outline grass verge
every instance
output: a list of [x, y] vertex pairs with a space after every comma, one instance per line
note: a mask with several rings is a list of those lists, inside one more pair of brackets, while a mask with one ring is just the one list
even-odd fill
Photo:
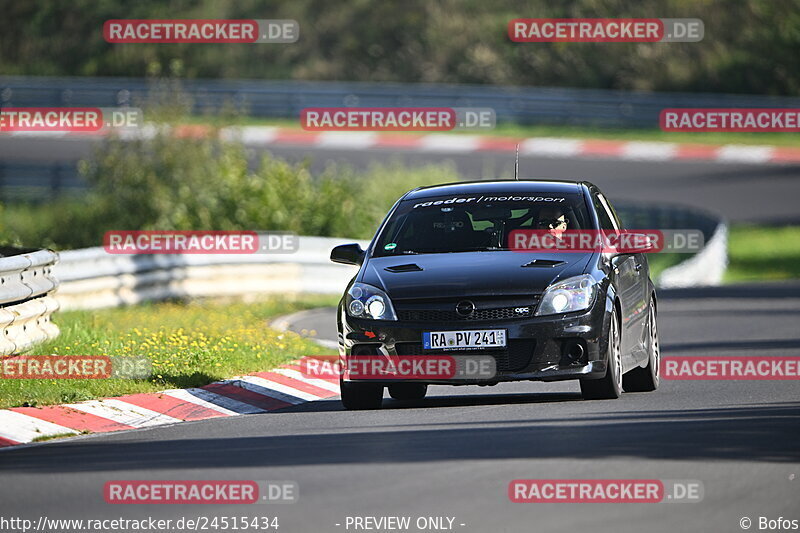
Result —
[[[59, 439], [72, 437], [76, 435], [73, 433], [58, 433], [60, 434], [44, 435], [35, 438], [31, 440], [32, 443], [43, 442]], [[83, 431], [78, 434], [88, 434], [88, 431]]]
[[768, 281], [800, 279], [800, 226], [773, 227], [748, 225], [735, 225], [730, 228], [728, 248], [729, 262], [725, 277], [725, 282]]
[[135, 393], [201, 386], [217, 380], [257, 371], [266, 371], [303, 355], [333, 353], [291, 332], [278, 332], [267, 327], [268, 319], [299, 310], [335, 304], [338, 298], [330, 296], [305, 296], [298, 299], [273, 298], [252, 304], [203, 302], [189, 303], [158, 303], [95, 311], [75, 311], [58, 313], [55, 320], [63, 332], [57, 339], [37, 348], [32, 354], [78, 355], [145, 356], [152, 362], [153, 374], [149, 379], [31, 380], [27, 379], [0, 379], [0, 408], [57, 404]]

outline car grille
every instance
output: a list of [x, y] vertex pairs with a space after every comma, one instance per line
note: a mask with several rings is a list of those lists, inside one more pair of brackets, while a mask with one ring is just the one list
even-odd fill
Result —
[[[462, 316], [457, 313], [454, 308], [452, 310], [440, 309], [415, 309], [397, 310], [399, 320], [406, 321], [441, 322], [463, 321], [467, 322], [474, 321], [508, 320], [513, 319], [518, 319], [533, 316], [535, 305], [525, 305], [527, 306], [506, 307], [483, 309], [476, 309], [470, 316]], [[519, 312], [520, 309], [526, 309], [522, 312]]]
[[511, 339], [505, 348], [490, 350], [441, 351], [424, 351], [421, 343], [396, 343], [395, 348], [398, 355], [432, 355], [444, 353], [450, 355], [489, 356], [494, 357], [496, 362], [496, 369], [498, 373], [518, 372], [524, 370], [530, 363], [535, 347], [536, 339]]

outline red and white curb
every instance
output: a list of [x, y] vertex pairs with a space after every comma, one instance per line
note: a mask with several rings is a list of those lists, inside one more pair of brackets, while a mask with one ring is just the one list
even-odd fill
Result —
[[70, 404], [39, 407], [18, 407], [0, 410], [0, 449], [29, 443], [39, 438], [126, 430], [221, 417], [263, 413], [308, 402], [331, 398], [339, 395], [338, 380], [311, 378], [302, 375], [299, 364], [289, 364], [267, 372], [259, 372], [214, 383], [198, 388], [167, 390], [155, 393], [142, 393]]
[[[222, 127], [220, 137], [225, 140], [237, 139], [250, 146], [270, 146], [274, 145], [305, 146], [323, 149], [347, 149], [352, 150], [383, 149], [438, 153], [514, 152], [519, 143], [521, 154], [527, 156], [562, 158], [602, 158], [637, 161], [713, 161], [723, 163], [777, 164], [800, 164], [800, 148], [790, 147], [747, 145], [722, 145], [559, 138], [540, 137], [532, 138], [519, 138], [454, 134], [407, 134], [364, 132], [313, 132], [296, 129], [264, 126]], [[175, 128], [176, 135], [186, 137], [202, 137], [212, 131], [208, 126], [192, 125]], [[59, 137], [87, 135], [78, 133], [50, 132], [15, 132], [2, 135], [33, 137]], [[148, 138], [155, 134], [157, 128], [146, 126], [140, 129], [120, 133], [121, 137]], [[105, 130], [88, 135], [106, 135]]]
[[[702, 160], [733, 163], [800, 163], [800, 148], [744, 145], [713, 145], [559, 138], [538, 137], [534, 138], [518, 138], [466, 135], [442, 134], [413, 135], [409, 134], [388, 134], [369, 132], [316, 132], [270, 127], [223, 128], [220, 134], [223, 139], [239, 139], [249, 145], [292, 145], [311, 146], [323, 149], [387, 149], [439, 153], [513, 152], [519, 144], [520, 155], [541, 157], [570, 158], [574, 157], [605, 158], [639, 161]], [[187, 129], [181, 133], [185, 135], [198, 135], [203, 131]]]

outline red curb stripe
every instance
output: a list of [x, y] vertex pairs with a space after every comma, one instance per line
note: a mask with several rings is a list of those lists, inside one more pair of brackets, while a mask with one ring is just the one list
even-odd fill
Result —
[[280, 384], [284, 385], [321, 398], [327, 398], [336, 395], [331, 391], [327, 390], [281, 374], [270, 372], [259, 372], [252, 375]]
[[778, 162], [793, 162], [800, 163], [800, 148], [782, 147], [775, 147], [773, 150], [773, 154], [771, 160]]
[[[579, 139], [582, 149], [575, 155], [579, 157], [583, 156], [622, 157], [627, 141], [611, 141], [591, 139]], [[320, 133], [285, 128], [278, 130], [274, 136], [264, 132], [264, 143], [312, 145], [318, 141]], [[719, 150], [730, 145], [706, 145], [678, 144], [674, 156], [669, 160], [717, 160]], [[421, 148], [425, 135], [378, 134], [371, 148], [385, 148], [408, 149]], [[486, 151], [509, 152], [514, 150], [517, 143], [538, 138], [521, 139], [497, 138], [487, 136], [478, 138], [476, 146], [471, 152]], [[766, 163], [800, 163], [800, 148], [766, 146], [772, 149], [774, 154]], [[174, 134], [178, 137], [187, 137], [202, 138], [213, 132], [213, 127], [202, 125], [184, 125], [176, 127]], [[104, 130], [89, 132], [62, 132], [66, 136], [85, 135], [106, 136], [111, 132]], [[1, 136], [12, 132], [0, 132]]]
[[675, 154], [675, 159], [706, 159], [711, 160], [716, 158], [718, 150], [722, 147], [718, 146], [689, 144], [679, 144]]
[[422, 142], [423, 136], [417, 135], [384, 134], [383, 134], [377, 136], [376, 140], [372, 147], [406, 148], [415, 148], [421, 146]]
[[201, 138], [208, 137], [212, 130], [211, 126], [201, 125], [179, 125], [174, 130], [174, 136], [180, 138]]
[[164, 394], [153, 394], [142, 393], [115, 398], [122, 401], [179, 419], [187, 421], [194, 420], [200, 420], [218, 417], [225, 417], [227, 415], [218, 411]]
[[[71, 430], [97, 433], [136, 429], [135, 427], [63, 405], [38, 407], [20, 407], [7, 409], [26, 416], [60, 425]], [[112, 398], [132, 405], [137, 406], [184, 421], [199, 420], [229, 416], [218, 411], [161, 393], [142, 393]], [[291, 406], [295, 404], [228, 383], [213, 383], [200, 388], [215, 394], [269, 411]], [[274, 372], [263, 372], [251, 374], [304, 392], [324, 399], [336, 396], [335, 392]], [[0, 436], [0, 448], [17, 446], [24, 443]], [[301, 372], [299, 365], [284, 365], [283, 367]], [[336, 378], [316, 378], [335, 383], [339, 383]]]
[[2, 437], [0, 437], [0, 448], [2, 447], [6, 447], [15, 446], [21, 444], [21, 443]]
[[622, 155], [624, 149], [628, 143], [623, 141], [588, 140], [584, 140], [579, 151], [579, 155], [588, 155], [607, 156], [609, 157]]
[[316, 132], [310, 132], [286, 129], [279, 129], [272, 141], [276, 143], [299, 144], [312, 144], [316, 142], [320, 134]]
[[55, 406], [45, 406], [40, 408], [26, 407], [11, 408], [10, 410], [25, 415], [45, 421], [57, 424], [78, 431], [107, 432], [131, 429], [135, 427], [95, 415], [60, 405]]
[[515, 151], [517, 145], [522, 143], [524, 139], [504, 138], [499, 138], [483, 137], [478, 140], [476, 151]]
[[263, 409], [268, 410], [278, 409], [294, 405], [290, 403], [229, 384], [212, 384], [200, 388], [223, 396]]

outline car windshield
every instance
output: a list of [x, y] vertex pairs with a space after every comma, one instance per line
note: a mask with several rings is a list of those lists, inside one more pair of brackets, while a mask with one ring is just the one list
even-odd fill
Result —
[[545, 193], [507, 194], [500, 193], [489, 195], [452, 195], [402, 201], [382, 231], [373, 253], [376, 257], [409, 254], [508, 250], [510, 232], [519, 229], [531, 229], [544, 230], [558, 228], [571, 230], [592, 228], [582, 195]]

